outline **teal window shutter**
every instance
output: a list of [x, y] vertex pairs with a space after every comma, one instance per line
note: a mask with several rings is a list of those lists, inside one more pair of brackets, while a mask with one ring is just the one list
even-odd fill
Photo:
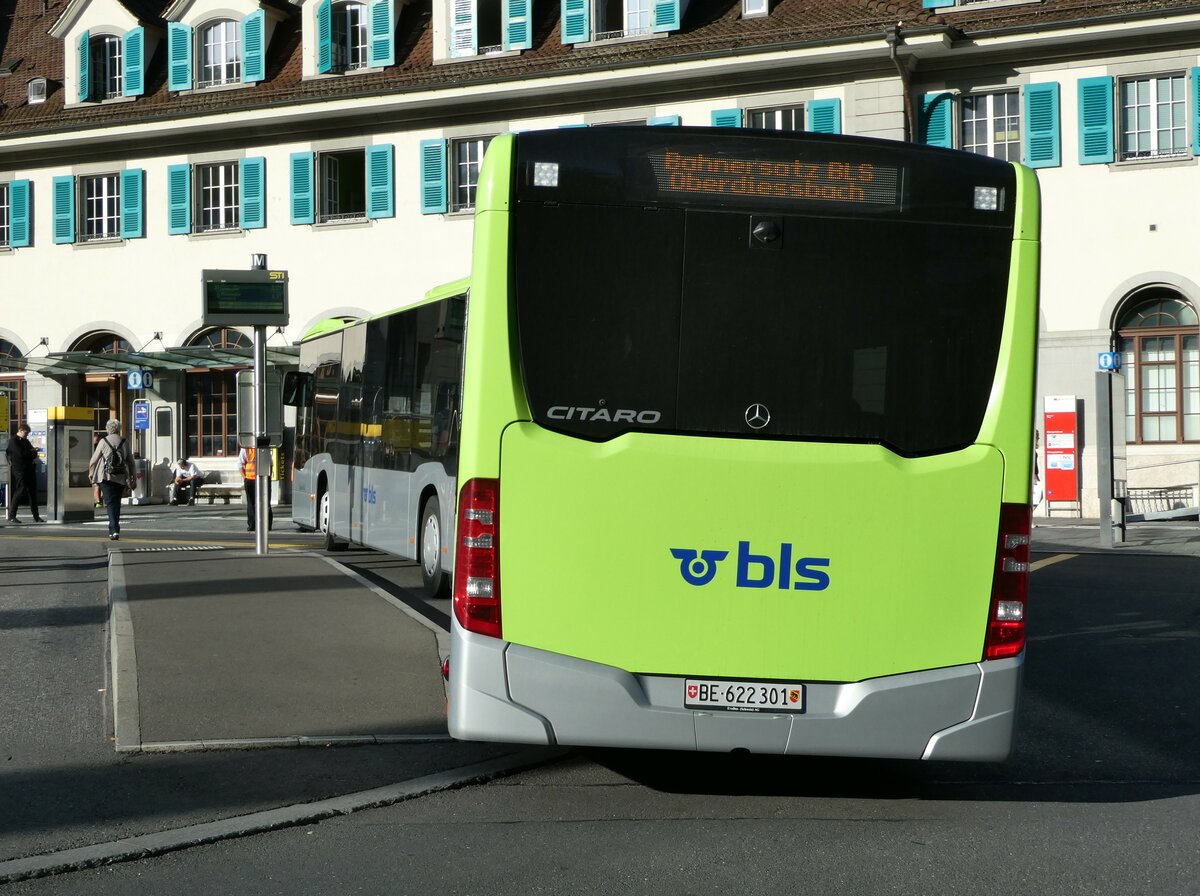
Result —
[[298, 152], [290, 154], [290, 178], [291, 224], [311, 224], [315, 223], [314, 152]]
[[265, 79], [265, 13], [260, 9], [245, 16], [240, 23], [240, 34], [243, 52], [241, 83], [255, 83]]
[[191, 90], [193, 81], [192, 72], [192, 30], [190, 26], [175, 22], [168, 22], [168, 89], [172, 91]]
[[332, 69], [332, 5], [331, 0], [323, 0], [316, 7], [317, 59], [317, 74], [329, 74]]
[[1028, 84], [1023, 88], [1024, 100], [1024, 162], [1031, 168], [1058, 167], [1061, 163], [1059, 84], [1055, 82]]
[[446, 213], [448, 206], [447, 171], [447, 139], [427, 139], [420, 142], [420, 168], [421, 214]]
[[30, 195], [30, 181], [26, 179], [12, 181], [9, 186], [10, 218], [9, 246], [13, 248], [29, 247], [30, 243], [30, 224], [31, 220]]
[[921, 144], [947, 148], [954, 148], [953, 122], [954, 94], [946, 92], [924, 94], [920, 118]]
[[380, 0], [370, 5], [369, 24], [369, 64], [374, 67], [382, 67], [394, 65], [395, 61], [394, 46], [394, 32], [392, 11], [393, 7], [393, 0]]
[[572, 44], [586, 41], [590, 39], [591, 33], [589, 16], [590, 12], [590, 0], [561, 0], [561, 19], [562, 23], [561, 42], [565, 44]]
[[1114, 79], [1110, 76], [1080, 79], [1078, 83], [1079, 129], [1079, 164], [1091, 164], [1109, 163], [1114, 161]]
[[120, 175], [120, 236], [124, 239], [144, 238], [144, 170], [139, 168], [123, 170]]
[[954, 5], [954, 0], [923, 0], [922, 4], [922, 8], [927, 9], [933, 9], [942, 8]]
[[741, 109], [725, 109], [711, 111], [711, 126], [716, 127], [741, 127], [743, 117]]
[[144, 28], [139, 26], [132, 29], [123, 35], [122, 60], [122, 95], [126, 97], [140, 96], [144, 94]]
[[841, 134], [841, 100], [837, 98], [814, 100], [807, 103], [805, 112], [807, 117], [806, 129], [811, 132], [831, 134]]
[[85, 31], [80, 36], [78, 44], [78, 73], [79, 77], [78, 92], [78, 102], [85, 102], [91, 98], [91, 87], [89, 69], [90, 56], [89, 51], [89, 32]]
[[191, 232], [191, 212], [190, 208], [191, 192], [191, 165], [185, 164], [168, 165], [167, 174], [168, 204], [168, 234], [186, 234]]
[[502, 0], [504, 13], [503, 26], [503, 45], [505, 50], [515, 50], [530, 49], [532, 45], [531, 12], [531, 0]]
[[1190, 111], [1192, 126], [1192, 151], [1194, 155], [1200, 156], [1200, 68], [1192, 68], [1190, 72], [1191, 82], [1191, 107]]
[[653, 7], [653, 21], [651, 29], [652, 33], [660, 33], [680, 30], [680, 0], [654, 0]]
[[393, 165], [394, 150], [391, 144], [367, 146], [366, 155], [367, 204], [367, 215], [368, 219], [394, 217], [394, 188]]
[[239, 160], [239, 174], [240, 196], [239, 215], [240, 227], [245, 230], [265, 228], [265, 157], [250, 157]]
[[681, 116], [677, 115], [654, 116], [648, 120], [648, 125], [653, 126], [677, 126], [681, 125]]
[[75, 176], [67, 175], [54, 177], [52, 183], [53, 215], [53, 243], [58, 244], [69, 244], [75, 242]]

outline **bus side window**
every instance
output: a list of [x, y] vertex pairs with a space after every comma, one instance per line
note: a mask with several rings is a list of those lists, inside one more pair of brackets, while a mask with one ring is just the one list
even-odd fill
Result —
[[297, 408], [307, 407], [312, 399], [312, 390], [314, 379], [313, 374], [299, 371], [289, 371], [284, 374], [282, 393], [282, 405]]

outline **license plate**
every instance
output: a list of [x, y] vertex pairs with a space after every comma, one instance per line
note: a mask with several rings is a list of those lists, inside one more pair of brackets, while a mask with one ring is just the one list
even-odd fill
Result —
[[700, 680], [689, 679], [684, 681], [684, 708], [749, 712], [804, 712], [804, 686], [800, 683], [717, 680], [704, 679]]

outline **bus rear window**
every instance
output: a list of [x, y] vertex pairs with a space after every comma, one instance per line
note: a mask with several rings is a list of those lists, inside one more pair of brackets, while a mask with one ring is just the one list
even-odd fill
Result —
[[536, 422], [550, 429], [597, 442], [635, 431], [768, 439], [877, 443], [907, 457], [957, 450], [975, 441], [992, 390], [1003, 323], [1012, 227], [976, 227], [934, 216], [782, 213], [778, 204], [763, 207], [640, 206], [617, 204], [517, 201], [513, 220], [515, 280], [520, 356], [526, 392]]

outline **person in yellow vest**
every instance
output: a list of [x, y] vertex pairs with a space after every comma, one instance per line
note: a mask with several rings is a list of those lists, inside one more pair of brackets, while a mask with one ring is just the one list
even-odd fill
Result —
[[[247, 531], [255, 531], [257, 515], [256, 510], [256, 479], [257, 471], [256, 448], [242, 448], [239, 452], [239, 469], [242, 475], [247, 513]], [[267, 479], [268, 511], [268, 529], [273, 527], [273, 512], [270, 504], [271, 486], [270, 472], [272, 457], [268, 452], [264, 466]]]

